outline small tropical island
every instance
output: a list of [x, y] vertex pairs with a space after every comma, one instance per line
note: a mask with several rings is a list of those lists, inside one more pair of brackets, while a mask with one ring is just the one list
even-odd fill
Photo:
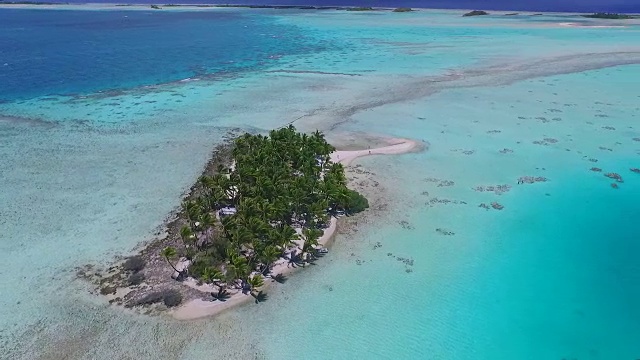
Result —
[[136, 255], [102, 273], [89, 266], [79, 271], [80, 276], [91, 280], [98, 286], [97, 291], [109, 298], [109, 302], [146, 311], [176, 307], [186, 300], [222, 304], [221, 309], [252, 297], [256, 303], [266, 300], [264, 288], [267, 281], [286, 282], [285, 273], [294, 268], [304, 267], [320, 258], [328, 251], [325, 246], [335, 230], [338, 217], [352, 215], [368, 208], [368, 200], [358, 192], [348, 188], [343, 163], [367, 154], [402, 153], [415, 148], [416, 143], [409, 141], [378, 149], [342, 152], [342, 160], [332, 161], [332, 155], [341, 157], [318, 130], [311, 134], [299, 133], [292, 125], [261, 135], [244, 134], [238, 137], [228, 146], [219, 148], [217, 154], [184, 201], [176, 217], [168, 226], [166, 237], [153, 242]]
[[634, 19], [639, 18], [638, 16], [626, 15], [627, 14], [609, 13], [595, 13], [591, 14], [581, 15], [583, 17], [587, 18], [608, 19]]
[[480, 16], [489, 15], [489, 13], [485, 11], [477, 10], [473, 10], [473, 11], [466, 13], [462, 15], [463, 17]]
[[[283, 129], [271, 131], [268, 136], [246, 134], [235, 140], [233, 151], [233, 162], [230, 168], [220, 167], [214, 176], [202, 176], [199, 180], [200, 186], [195, 198], [182, 203], [188, 221], [180, 230], [181, 242], [177, 248], [167, 247], [162, 250], [162, 255], [173, 269], [177, 280], [191, 276], [203, 282], [218, 285], [220, 295], [226, 287], [239, 287], [248, 292], [263, 286], [263, 278], [269, 275], [276, 260], [283, 257], [293, 265], [303, 265], [316, 259], [324, 250], [317, 242], [330, 223], [331, 217], [360, 212], [368, 207], [367, 199], [357, 192], [347, 188], [343, 165], [330, 161], [330, 154], [336, 149], [325, 141], [323, 134], [317, 131], [311, 135], [297, 133], [293, 125]], [[187, 259], [187, 263], [179, 270], [171, 260], [179, 253]]]
[[377, 10], [372, 7], [353, 7], [345, 9], [348, 11], [374, 11]]
[[416, 11], [411, 8], [405, 7], [399, 7], [401, 8], [397, 8], [392, 11], [394, 12], [411, 12]]

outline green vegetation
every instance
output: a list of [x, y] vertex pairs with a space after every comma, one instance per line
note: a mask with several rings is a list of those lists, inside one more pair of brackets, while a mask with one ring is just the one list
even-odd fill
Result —
[[410, 8], [404, 7], [400, 7], [402, 8], [397, 8], [392, 11], [394, 12], [410, 12], [415, 11]]
[[163, 290], [150, 293], [145, 296], [137, 301], [135, 305], [147, 305], [162, 302], [168, 307], [174, 307], [178, 305], [182, 302], [182, 295], [178, 291], [174, 290]]
[[[219, 289], [217, 297], [224, 298], [226, 286], [238, 286], [251, 293], [264, 284], [263, 276], [267, 276], [277, 259], [284, 258], [293, 266], [302, 265], [317, 258], [320, 254], [316, 247], [324, 229], [329, 225], [331, 216], [356, 213], [368, 208], [368, 201], [358, 192], [348, 189], [343, 166], [330, 160], [330, 154], [336, 149], [327, 143], [322, 133], [316, 132], [310, 135], [298, 133], [293, 126], [271, 131], [268, 136], [246, 134], [236, 139], [232, 153], [233, 164], [230, 168], [220, 165], [215, 175], [201, 177], [190, 198], [182, 204], [185, 223], [179, 233], [181, 241], [176, 248], [167, 247], [160, 253], [178, 275], [178, 280], [188, 274], [203, 282], [216, 285]], [[179, 272], [173, 262], [178, 254], [192, 260], [188, 269]]]
[[145, 277], [143, 273], [139, 272], [135, 273], [133, 273], [133, 274], [129, 276], [128, 281], [129, 286], [133, 286], [141, 284], [145, 279]]
[[633, 16], [624, 14], [610, 13], [596, 13], [592, 14], [586, 15], [581, 15], [582, 17], [589, 18], [610, 19], [631, 19], [638, 18], [637, 16]]
[[136, 273], [144, 269], [144, 268], [146, 264], [144, 259], [140, 256], [132, 256], [125, 261], [123, 265], [123, 269], [126, 271], [130, 271]]
[[375, 9], [371, 7], [354, 7], [352, 8], [348, 8], [345, 10], [350, 11], [374, 11]]
[[161, 252], [161, 256], [163, 256], [171, 267], [175, 270], [174, 271], [178, 272], [178, 271], [173, 264], [170, 258], [174, 258], [177, 254], [176, 250], [174, 248], [170, 247], [165, 247]]
[[475, 10], [468, 13], [466, 13], [462, 16], [464, 17], [477, 16], [488, 15], [490, 14], [484, 11]]
[[161, 9], [161, 7], [157, 5], [151, 5], [149, 6], [153, 9]]

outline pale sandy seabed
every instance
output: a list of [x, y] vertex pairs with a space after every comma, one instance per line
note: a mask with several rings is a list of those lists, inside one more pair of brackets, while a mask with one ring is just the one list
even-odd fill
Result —
[[[132, 125], [136, 136], [107, 127], [99, 133], [101, 144], [89, 142], [82, 123], [68, 136], [54, 122], [33, 127], [42, 130], [42, 151], [52, 139], [75, 151], [96, 154], [86, 163], [103, 164], [105, 168], [61, 162], [79, 173], [114, 173], [113, 178], [95, 180], [80, 189], [104, 195], [90, 201], [118, 198], [127, 205], [104, 213], [79, 194], [72, 207], [56, 207], [37, 197], [24, 207], [64, 217], [67, 210], [69, 223], [100, 225], [75, 228], [63, 238], [71, 243], [64, 252], [34, 245], [20, 247], [27, 260], [46, 254], [56, 255], [50, 270], [44, 267], [33, 270], [39, 280], [24, 276], [25, 290], [7, 281], [16, 274], [2, 273], [2, 288], [12, 288], [21, 297], [2, 303], [11, 325], [20, 329], [20, 338], [5, 336], [12, 358], [75, 359], [140, 359], [144, 358], [191, 359], [218, 357], [245, 359], [280, 358], [296, 355], [306, 358], [420, 358], [432, 353], [434, 359], [496, 358], [531, 359], [628, 359], [639, 350], [632, 340], [638, 336], [629, 288], [620, 279], [633, 279], [629, 268], [635, 263], [623, 253], [635, 254], [616, 220], [626, 220], [631, 212], [621, 211], [638, 191], [637, 175], [628, 171], [638, 159], [637, 78], [640, 54], [633, 28], [592, 28], [522, 23], [523, 38], [502, 37], [500, 31], [518, 25], [502, 23], [491, 36], [475, 36], [468, 28], [491, 26], [476, 20], [453, 37], [462, 41], [438, 51], [437, 37], [425, 39], [422, 18], [377, 18], [369, 23], [345, 13], [344, 18], [310, 17], [319, 28], [349, 25], [373, 30], [372, 24], [391, 27], [389, 33], [366, 33], [357, 36], [378, 40], [377, 49], [391, 48], [393, 61], [377, 63], [383, 52], [350, 52], [300, 60], [286, 69], [319, 73], [268, 73], [257, 79], [240, 79], [214, 102], [208, 98], [219, 90], [195, 83], [170, 86], [198, 101], [183, 107], [173, 104], [144, 116], [154, 120], [148, 131], [144, 125]], [[258, 132], [295, 120], [301, 130], [326, 130], [328, 141], [347, 151], [334, 153], [335, 159], [349, 163], [362, 155], [405, 153], [414, 147], [400, 138], [415, 139], [422, 146], [428, 140], [430, 151], [393, 157], [366, 157], [348, 168], [350, 179], [374, 198], [371, 210], [336, 229], [337, 239], [330, 253], [316, 267], [295, 275], [286, 284], [269, 287], [269, 302], [192, 321], [131, 314], [88, 295], [85, 284], [68, 281], [74, 258], [88, 258], [82, 251], [96, 234], [107, 234], [103, 242], [118, 241], [92, 256], [96, 262], [131, 249], [136, 241], [147, 240], [152, 228], [171, 210], [206, 160], [217, 133], [235, 125]], [[108, 105], [87, 116], [93, 105], [113, 100], [96, 98], [57, 103], [61, 110], [42, 113], [42, 118], [111, 119]], [[8, 113], [38, 120], [40, 101], [7, 108]], [[21, 232], [44, 236], [32, 230], [44, 226], [40, 215], [21, 218]], [[593, 166], [622, 174], [625, 180], [616, 191], [604, 175], [588, 170]], [[193, 318], [209, 314], [208, 303], [196, 303], [189, 311], [177, 310], [176, 317]], [[522, 185], [516, 182], [520, 176], [544, 176], [549, 182]], [[23, 260], [9, 259], [8, 266], [21, 274], [30, 273]], [[160, 91], [133, 95], [161, 101], [171, 98]], [[149, 183], [148, 174], [156, 171], [180, 178], [172, 182], [160, 177]], [[501, 210], [478, 208], [478, 204], [497, 201], [505, 207]], [[161, 199], [165, 201], [126, 204], [126, 199]], [[397, 139], [387, 144], [374, 134], [388, 134]], [[594, 232], [607, 239], [603, 244], [588, 237]], [[182, 121], [168, 127], [161, 116]], [[451, 26], [456, 22], [437, 17], [434, 21]], [[95, 210], [79, 217], [74, 208]], [[396, 74], [363, 72], [380, 68]], [[345, 57], [353, 61], [326, 66]], [[131, 191], [115, 192], [113, 183]], [[628, 292], [621, 300], [615, 296], [622, 289]], [[212, 110], [225, 116], [206, 117]], [[55, 224], [42, 232], [56, 233]], [[27, 136], [21, 146], [30, 150]], [[74, 179], [58, 179], [55, 186]], [[474, 60], [459, 65], [458, 58]], [[61, 298], [39, 297], [59, 293]], [[349, 77], [330, 73], [360, 74]], [[156, 140], [156, 130], [166, 138]], [[614, 271], [616, 280], [604, 276]], [[38, 226], [23, 227], [34, 220]]]

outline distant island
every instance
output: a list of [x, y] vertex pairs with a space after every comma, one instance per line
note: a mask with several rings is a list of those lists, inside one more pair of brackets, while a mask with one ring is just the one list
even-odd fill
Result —
[[81, 270], [78, 275], [91, 279], [99, 285], [99, 292], [110, 297], [110, 301], [130, 308], [161, 303], [168, 307], [178, 306], [186, 299], [190, 300], [208, 298], [208, 302], [217, 301], [224, 302], [234, 294], [245, 300], [247, 295], [252, 295], [256, 302], [262, 301], [266, 296], [261, 290], [267, 278], [283, 282], [282, 271], [288, 268], [303, 267], [321, 257], [327, 251], [324, 245], [333, 234], [337, 217], [361, 212], [369, 207], [367, 199], [356, 191], [348, 188], [343, 164], [330, 160], [335, 148], [326, 141], [323, 134], [317, 131], [310, 135], [297, 132], [293, 125], [270, 132], [267, 136], [246, 134], [236, 138], [230, 146], [218, 149], [219, 158], [214, 158], [182, 204], [182, 209], [168, 227], [168, 236], [148, 246], [138, 255], [129, 258], [121, 264], [110, 268], [106, 274], [92, 273], [90, 269]]
[[8, 1], [0, 0], [0, 5], [4, 4], [9, 5], [71, 5], [68, 3], [41, 2], [33, 1]]
[[374, 11], [375, 9], [371, 7], [352, 7], [345, 10], [350, 11]]
[[266, 9], [281, 9], [285, 10], [289, 9], [310, 10], [345, 10], [350, 9], [346, 7], [328, 6], [322, 6], [300, 5], [255, 5], [229, 4], [207, 5], [195, 5], [171, 5], [174, 6], [184, 6], [207, 7], [213, 7], [236, 8]]
[[463, 17], [478, 16], [489, 15], [489, 13], [487, 12], [478, 10], [474, 10], [474, 11], [469, 12], [462, 15]]
[[397, 8], [392, 11], [394, 12], [409, 12], [416, 11], [411, 8], [405, 7], [399, 7], [401, 8]]
[[583, 17], [587, 18], [608, 19], [633, 19], [640, 18], [640, 16], [635, 16], [623, 14], [613, 13], [593, 13], [595, 14], [580, 15]]

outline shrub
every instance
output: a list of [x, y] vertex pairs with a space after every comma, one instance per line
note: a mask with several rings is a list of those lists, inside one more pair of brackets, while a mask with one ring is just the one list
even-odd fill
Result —
[[182, 301], [182, 296], [178, 291], [174, 290], [170, 290], [165, 293], [163, 298], [164, 304], [168, 307], [173, 307], [179, 305]]
[[100, 289], [100, 293], [103, 295], [115, 294], [117, 289], [115, 286], [105, 286]]
[[135, 305], [146, 305], [158, 303], [162, 301], [167, 307], [173, 307], [179, 305], [182, 301], [182, 295], [176, 290], [169, 289], [167, 290], [162, 290], [150, 293], [136, 301]]
[[124, 270], [127, 271], [139, 272], [140, 271], [144, 268], [146, 264], [144, 259], [140, 256], [134, 256], [129, 258], [124, 262], [123, 267]]
[[349, 189], [349, 197], [345, 211], [350, 214], [357, 213], [363, 211], [369, 207], [368, 200], [362, 195], [356, 191]]
[[136, 305], [145, 305], [157, 303], [163, 300], [163, 292], [161, 291], [156, 291], [158, 292], [153, 292], [148, 294], [141, 298], [136, 301]]
[[195, 249], [191, 248], [189, 248], [185, 250], [183, 255], [186, 259], [191, 260], [193, 260], [197, 253]]
[[198, 279], [202, 276], [204, 269], [210, 266], [210, 262], [205, 259], [201, 258], [197, 258], [189, 267], [189, 275], [197, 279]]
[[138, 272], [133, 274], [128, 278], [128, 282], [130, 286], [137, 285], [141, 284], [145, 279], [144, 273]]
[[207, 256], [200, 256], [188, 267], [189, 275], [197, 279], [201, 278], [205, 269], [213, 266], [217, 263], [213, 257]]

